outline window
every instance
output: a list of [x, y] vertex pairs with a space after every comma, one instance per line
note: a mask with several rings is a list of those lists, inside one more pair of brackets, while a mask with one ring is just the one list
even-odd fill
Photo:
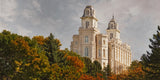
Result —
[[86, 28], [90, 27], [89, 26], [89, 22], [87, 20], [86, 22]]
[[99, 39], [99, 44], [101, 44], [101, 41]]
[[86, 15], [89, 15], [89, 10], [86, 10]]
[[113, 37], [113, 33], [110, 33], [110, 39], [114, 38]]
[[112, 23], [111, 25], [111, 29], [114, 29], [114, 27]]
[[103, 40], [103, 44], [105, 44], [105, 40]]
[[76, 53], [78, 53], [78, 50], [76, 50]]
[[100, 52], [100, 48], [98, 54], [99, 52], [99, 56], [101, 56]]
[[105, 66], [105, 62], [103, 62], [103, 69]]
[[103, 49], [103, 57], [105, 57], [105, 49]]
[[85, 56], [88, 56], [88, 47], [86, 47], [85, 50]]
[[85, 43], [88, 43], [88, 36], [85, 36]]
[[77, 45], [78, 43], [76, 40], [75, 44]]

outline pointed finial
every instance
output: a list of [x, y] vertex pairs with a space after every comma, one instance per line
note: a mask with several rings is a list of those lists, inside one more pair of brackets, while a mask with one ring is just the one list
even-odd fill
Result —
[[114, 19], [114, 15], [113, 13], [111, 21], [116, 21]]
[[114, 14], [113, 12], [112, 19], [114, 19]]

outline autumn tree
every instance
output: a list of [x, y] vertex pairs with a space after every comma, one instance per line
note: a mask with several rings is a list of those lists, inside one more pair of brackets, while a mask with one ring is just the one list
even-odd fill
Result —
[[128, 70], [122, 72], [124, 73], [119, 74], [115, 77], [117, 77], [117, 79], [126, 80], [145, 80], [145, 73], [142, 69], [142, 65], [140, 61], [136, 60], [135, 60], [133, 61], [132, 61], [131, 65], [128, 69]]
[[134, 61], [132, 61], [131, 65], [128, 70], [127, 79], [132, 80], [144, 80], [145, 78], [145, 73], [142, 69], [142, 63], [140, 61], [136, 60]]
[[11, 77], [12, 75], [15, 71], [16, 64], [15, 66], [14, 62], [14, 57], [13, 50], [11, 46], [13, 46], [11, 44], [12, 40], [14, 40], [19, 37], [22, 37], [15, 34], [11, 34], [11, 32], [5, 30], [1, 33], [0, 34], [0, 66], [1, 64], [0, 69], [0, 78], [6, 77], [7, 78]]
[[32, 39], [26, 36], [23, 36], [11, 33], [12, 32], [6, 31], [4, 30], [0, 35], [0, 79], [2, 79], [2, 80], [7, 78], [13, 80], [69, 80], [88, 79], [103, 80], [104, 76], [100, 63], [97, 61], [92, 62], [89, 58], [85, 58], [81, 57], [74, 52], [67, 50], [69, 49], [61, 50], [60, 48], [61, 44], [59, 40], [54, 38], [55, 37], [51, 34], [47, 37], [46, 38], [42, 36], [34, 36]]
[[150, 39], [151, 45], [149, 45], [149, 47], [151, 50], [152, 51], [147, 51], [147, 54], [143, 54], [143, 56], [141, 58], [143, 67], [142, 68], [145, 73], [146, 71], [146, 78], [155, 80], [159, 80], [160, 78], [160, 26], [158, 26], [158, 29], [156, 34], [153, 34], [153, 39]]

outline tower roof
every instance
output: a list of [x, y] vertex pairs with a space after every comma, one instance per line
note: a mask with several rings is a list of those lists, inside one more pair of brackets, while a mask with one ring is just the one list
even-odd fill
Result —
[[114, 16], [112, 16], [112, 18], [108, 24], [108, 29], [107, 27], [108, 31], [110, 29], [118, 29], [117, 23], [116, 22], [114, 18]]
[[111, 20], [109, 21], [111, 22], [115, 22], [114, 15], [113, 15]]
[[95, 12], [92, 6], [91, 5], [87, 5], [85, 9], [84, 10], [83, 16], [81, 17], [95, 17]]

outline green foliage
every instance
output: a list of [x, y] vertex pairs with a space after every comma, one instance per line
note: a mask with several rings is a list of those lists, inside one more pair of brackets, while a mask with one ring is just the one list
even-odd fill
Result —
[[48, 37], [44, 38], [43, 36], [34, 36], [31, 40], [29, 37], [25, 36], [24, 37], [20, 35], [14, 34], [8, 31], [4, 30], [0, 35], [0, 66], [0, 79], [2, 80], [6, 78], [13, 80], [73, 80], [84, 79], [86, 75], [84, 74], [90, 75], [89, 77], [94, 79], [98, 79], [102, 80], [103, 75], [99, 74], [104, 72], [100, 71], [102, 70], [100, 63], [99, 64], [97, 60], [92, 63], [90, 59], [88, 58], [83, 58], [73, 52], [68, 50], [69, 49], [61, 50], [60, 49], [61, 44], [59, 40], [54, 38], [54, 37], [51, 33]]
[[142, 63], [140, 61], [136, 60], [134, 61], [132, 61], [132, 63], [130, 67], [129, 68], [128, 73], [126, 79], [133, 80], [145, 80], [145, 73], [142, 69]]
[[107, 76], [111, 76], [112, 72], [111, 74], [111, 69], [110, 65], [106, 65], [108, 66], [104, 68], [104, 70]]
[[[82, 77], [87, 76], [85, 77], [93, 76], [89, 78], [89, 79], [93, 77], [93, 78], [100, 77], [98, 78], [104, 78], [105, 80], [106, 76], [105, 72], [102, 71], [102, 69], [101, 64], [97, 61], [95, 61], [92, 63], [91, 59], [87, 57], [83, 57], [83, 59], [82, 59], [85, 65], [85, 66], [84, 70], [87, 75], [83, 75], [81, 78], [84, 78]], [[97, 74], [101, 74], [101, 77], [99, 75]], [[88, 78], [87, 77], [87, 79], [88, 79]]]
[[158, 26], [157, 34], [155, 34], [153, 35], [153, 39], [150, 39], [151, 45], [149, 45], [149, 47], [151, 50], [151, 52], [147, 51], [147, 54], [143, 54], [143, 56], [141, 58], [143, 66], [142, 70], [143, 68], [143, 71], [147, 72], [146, 73], [146, 78], [150, 79], [159, 80], [160, 78], [160, 26]]

